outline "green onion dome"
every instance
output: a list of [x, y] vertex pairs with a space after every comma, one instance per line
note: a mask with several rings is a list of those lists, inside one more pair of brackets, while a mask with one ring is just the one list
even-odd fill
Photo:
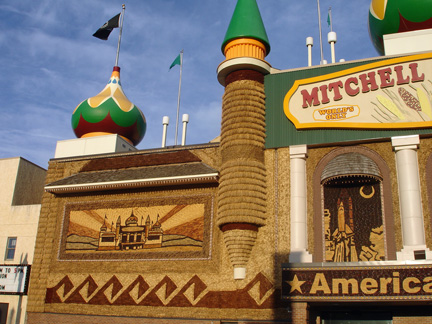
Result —
[[432, 28], [432, 0], [372, 0], [371, 3], [369, 13], [369, 28], [370, 36], [374, 46], [381, 55], [384, 55], [383, 35], [411, 31], [426, 29]]
[[110, 79], [107, 85], [100, 93], [95, 96], [85, 100], [78, 105], [72, 115], [72, 127], [76, 136], [79, 138], [111, 134], [118, 134], [134, 145], [138, 145], [144, 137], [146, 130], [146, 120], [140, 109], [131, 102], [125, 95], [121, 86], [120, 79], [120, 68], [115, 65]]

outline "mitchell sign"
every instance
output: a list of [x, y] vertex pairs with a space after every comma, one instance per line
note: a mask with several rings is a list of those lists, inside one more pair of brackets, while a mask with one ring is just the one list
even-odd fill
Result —
[[424, 300], [432, 300], [432, 265], [409, 266], [368, 266], [362, 267], [358, 266], [342, 267], [311, 267], [299, 268], [283, 267], [282, 276], [282, 298], [287, 299], [314, 300], [321, 299], [342, 300], [340, 299], [353, 300], [380, 300], [384, 299], [389, 300], [407, 297], [411, 299]]
[[423, 128], [432, 126], [432, 54], [428, 53], [392, 59], [371, 63], [329, 74], [306, 79], [296, 80], [284, 99], [284, 113], [294, 124], [297, 129], [314, 128]]

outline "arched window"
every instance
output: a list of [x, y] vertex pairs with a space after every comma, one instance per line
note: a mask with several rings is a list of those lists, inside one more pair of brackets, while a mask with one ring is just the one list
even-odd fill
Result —
[[[392, 217], [385, 217], [387, 208], [391, 210], [391, 204], [384, 204], [385, 199], [384, 178], [388, 177], [388, 171], [383, 173], [381, 169], [388, 170], [384, 162], [378, 158], [381, 168], [372, 157], [376, 154], [369, 150], [359, 148], [353, 151], [349, 151], [345, 148], [336, 150], [324, 158], [319, 164], [315, 173], [314, 185], [319, 187], [320, 206], [315, 205], [319, 210], [315, 212], [315, 250], [314, 257], [315, 261], [336, 262], [381, 261], [395, 258], [394, 245], [394, 235], [389, 233], [389, 226], [393, 227]], [[391, 245], [390, 250], [388, 244], [390, 238]], [[391, 194], [389, 189], [387, 194]]]

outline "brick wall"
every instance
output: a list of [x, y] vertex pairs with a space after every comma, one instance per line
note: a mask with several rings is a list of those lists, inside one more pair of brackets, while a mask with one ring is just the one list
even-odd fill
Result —
[[393, 324], [410, 324], [414, 323], [423, 324], [432, 324], [432, 317], [430, 316], [420, 316], [418, 317], [393, 317]]
[[308, 314], [308, 304], [306, 303], [293, 303], [291, 304], [292, 316], [292, 324], [308, 324], [309, 317]]
[[[98, 324], [102, 323], [119, 324], [290, 324], [295, 322], [287, 321], [253, 321], [241, 320], [237, 321], [233, 320], [200, 319], [168, 319], [146, 318], [131, 317], [101, 316], [79, 315], [44, 313], [28, 313], [27, 323], [30, 324], [38, 323], [51, 324]], [[300, 319], [300, 313], [305, 310], [303, 306], [300, 306], [298, 314]], [[295, 323], [307, 323], [305, 322], [301, 321]]]

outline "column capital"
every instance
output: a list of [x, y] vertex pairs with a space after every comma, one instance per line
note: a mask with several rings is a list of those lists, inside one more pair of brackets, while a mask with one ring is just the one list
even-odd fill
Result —
[[290, 157], [290, 159], [305, 158], [307, 158], [307, 145], [303, 144], [301, 145], [294, 145], [289, 147]]
[[408, 149], [413, 150], [417, 150], [420, 143], [420, 140], [419, 135], [411, 135], [407, 136], [401, 136], [391, 137], [392, 146], [395, 151], [403, 150]]

